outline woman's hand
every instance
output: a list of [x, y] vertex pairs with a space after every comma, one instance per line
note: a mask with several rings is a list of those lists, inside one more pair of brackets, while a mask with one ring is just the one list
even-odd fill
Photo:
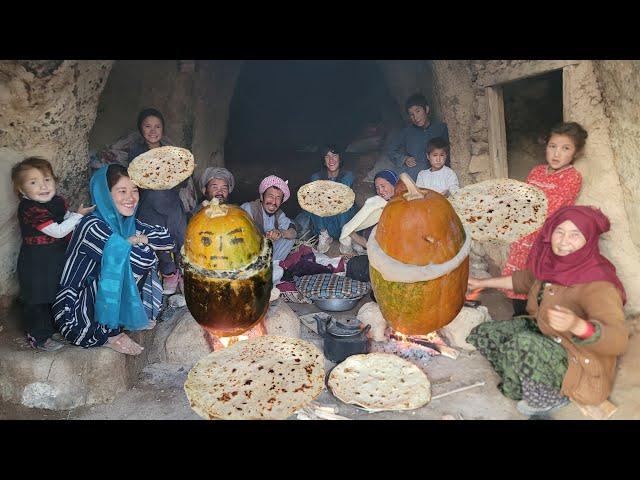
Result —
[[407, 156], [404, 162], [406, 166], [411, 168], [416, 166], [417, 164], [416, 160], [415, 158], [411, 156]]
[[132, 245], [147, 244], [148, 244], [148, 237], [143, 234], [139, 234], [141, 235], [136, 235], [132, 236], [127, 239]]
[[279, 240], [282, 236], [283, 235], [281, 231], [277, 229], [276, 229], [266, 232], [265, 236], [270, 239], [274, 241]]
[[84, 216], [94, 211], [96, 207], [95, 205], [84, 207], [82, 203], [81, 203], [77, 213], [78, 213]]
[[575, 334], [577, 330], [584, 331], [583, 324], [584, 320], [579, 317], [571, 310], [565, 307], [556, 305], [547, 311], [547, 317], [550, 325], [555, 331], [562, 332], [570, 331]]
[[468, 280], [468, 288], [472, 290], [474, 290], [485, 287], [483, 280], [484, 279], [473, 278], [475, 277], [469, 277]]

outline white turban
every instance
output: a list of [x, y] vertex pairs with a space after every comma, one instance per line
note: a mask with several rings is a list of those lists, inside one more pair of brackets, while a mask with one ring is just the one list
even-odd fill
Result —
[[227, 182], [229, 193], [233, 191], [235, 184], [235, 180], [233, 175], [230, 171], [225, 168], [221, 167], [207, 167], [201, 176], [199, 181], [201, 192], [205, 195], [207, 184], [213, 179], [221, 179]]

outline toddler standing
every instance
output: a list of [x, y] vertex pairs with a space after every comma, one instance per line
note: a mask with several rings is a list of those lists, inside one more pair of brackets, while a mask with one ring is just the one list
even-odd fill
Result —
[[20, 296], [23, 303], [23, 322], [29, 343], [34, 348], [51, 352], [60, 348], [64, 345], [51, 338], [55, 331], [52, 319], [51, 309], [64, 264], [65, 252], [69, 239], [69, 235], [82, 217], [93, 211], [95, 207], [80, 207], [77, 213], [68, 211], [68, 205], [65, 199], [56, 194], [56, 181], [51, 165], [47, 160], [37, 157], [29, 157], [13, 166], [11, 176], [14, 190], [20, 199], [18, 210], [18, 217], [22, 238], [22, 243], [18, 259], [17, 270], [20, 289]]

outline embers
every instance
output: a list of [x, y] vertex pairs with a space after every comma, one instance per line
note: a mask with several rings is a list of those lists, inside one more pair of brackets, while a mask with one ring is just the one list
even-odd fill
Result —
[[472, 290], [470, 293], [469, 291], [465, 297], [465, 299], [464, 306], [472, 308], [476, 308], [481, 305], [481, 303], [478, 299], [480, 295], [480, 293], [485, 289], [483, 288], [478, 288], [480, 289]]

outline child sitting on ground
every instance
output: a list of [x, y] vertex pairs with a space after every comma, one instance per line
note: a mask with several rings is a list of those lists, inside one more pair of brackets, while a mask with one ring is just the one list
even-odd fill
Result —
[[22, 243], [18, 259], [17, 268], [21, 299], [23, 304], [23, 321], [28, 340], [31, 347], [47, 351], [55, 351], [64, 345], [50, 337], [55, 333], [51, 311], [60, 277], [64, 266], [65, 252], [71, 232], [83, 216], [93, 211], [95, 207], [85, 207], [81, 204], [77, 213], [69, 212], [66, 200], [56, 194], [56, 181], [51, 165], [47, 160], [37, 157], [29, 157], [13, 166], [11, 173], [11, 178], [15, 192], [21, 200], [18, 207], [18, 217], [22, 238]]
[[434, 138], [427, 143], [426, 152], [428, 160], [431, 166], [431, 169], [422, 170], [418, 173], [417, 178], [416, 185], [421, 188], [427, 188], [438, 192], [447, 197], [452, 193], [460, 188], [457, 176], [453, 170], [445, 165], [449, 152], [449, 145], [447, 141], [441, 138]]

